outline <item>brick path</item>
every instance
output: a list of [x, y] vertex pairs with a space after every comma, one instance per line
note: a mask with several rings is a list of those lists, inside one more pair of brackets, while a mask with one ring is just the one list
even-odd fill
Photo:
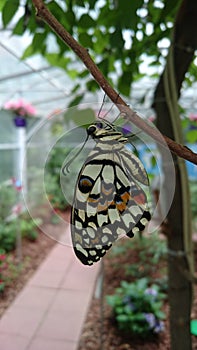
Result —
[[0, 321], [0, 350], [77, 350], [80, 335], [92, 295], [100, 267], [99, 263], [92, 267], [83, 266], [76, 258], [71, 247], [64, 246], [57, 243], [36, 272], [5, 313]]

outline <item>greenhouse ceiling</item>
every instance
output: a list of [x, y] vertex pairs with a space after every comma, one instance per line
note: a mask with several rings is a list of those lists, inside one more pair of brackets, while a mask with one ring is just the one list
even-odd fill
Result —
[[30, 38], [26, 37], [22, 37], [11, 36], [10, 32], [1, 30], [0, 45], [1, 68], [0, 85], [0, 108], [3, 108], [4, 104], [9, 100], [15, 100], [19, 98], [22, 98], [33, 104], [36, 108], [39, 115], [44, 116], [52, 112], [58, 108], [59, 109], [65, 108], [69, 100], [69, 91], [72, 87], [72, 81], [68, 78], [63, 70], [52, 67], [40, 56], [35, 56], [27, 60], [23, 61], [19, 58], [21, 57], [25, 47], [28, 45]]
[[[0, 110], [7, 101], [22, 98], [32, 104], [36, 109], [39, 116], [44, 117], [48, 116], [59, 110], [65, 109], [73, 98], [71, 92], [72, 88], [76, 82], [71, 80], [63, 69], [56, 68], [49, 65], [45, 59], [39, 55], [27, 59], [23, 61], [21, 57], [25, 48], [31, 43], [31, 36], [25, 35], [18, 37], [11, 34], [11, 30], [3, 30], [0, 20], [0, 32], [1, 30], [0, 43], [1, 71], [0, 80]], [[149, 115], [152, 113], [151, 108], [152, 97], [155, 85], [157, 81], [149, 78], [145, 78], [142, 85], [139, 81], [133, 89], [132, 95], [130, 100], [127, 99], [128, 104], [132, 105], [135, 109], [146, 114], [149, 110]], [[181, 106], [187, 110], [187, 113], [195, 113], [197, 109], [197, 83], [194, 83], [193, 87], [184, 90], [181, 99]], [[99, 92], [93, 95], [85, 91], [85, 98], [84, 102], [101, 102], [103, 97], [103, 93]], [[146, 97], [143, 103], [139, 102], [143, 97], [144, 94]], [[85, 89], [83, 85], [81, 88]]]

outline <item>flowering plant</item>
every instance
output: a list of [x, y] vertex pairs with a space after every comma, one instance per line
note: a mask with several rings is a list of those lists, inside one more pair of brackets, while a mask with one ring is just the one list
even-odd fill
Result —
[[165, 318], [165, 314], [161, 310], [162, 305], [162, 301], [164, 298], [164, 294], [159, 291], [159, 287], [155, 284], [148, 288], [148, 282], [147, 278], [142, 278], [133, 283], [129, 283], [125, 281], [121, 281], [121, 287], [117, 288], [114, 295], [108, 296], [107, 297], [108, 304], [112, 306], [118, 326], [120, 329], [132, 332], [133, 336], [134, 335], [140, 336], [144, 338], [149, 336], [158, 334], [164, 330], [164, 324], [162, 320]]
[[15, 115], [16, 115], [20, 116], [24, 118], [35, 115], [36, 114], [36, 110], [31, 104], [27, 102], [22, 99], [20, 99], [16, 101], [9, 101], [5, 103], [4, 107], [5, 109], [13, 111]]
[[185, 141], [188, 143], [196, 143], [197, 137], [197, 114], [190, 114], [188, 118], [184, 118], [181, 120], [182, 124], [182, 125], [184, 132]]

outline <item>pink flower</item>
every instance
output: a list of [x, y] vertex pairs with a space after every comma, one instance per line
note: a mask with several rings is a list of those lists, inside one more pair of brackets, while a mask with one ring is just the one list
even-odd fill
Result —
[[0, 261], [4, 261], [6, 259], [6, 255], [5, 254], [1, 254], [0, 257]]
[[16, 204], [12, 209], [12, 213], [16, 215], [19, 215], [21, 213], [22, 209], [22, 205], [20, 204]]
[[17, 114], [24, 117], [28, 116], [32, 116], [36, 114], [36, 110], [31, 104], [27, 102], [22, 99], [20, 99], [16, 101], [9, 101], [4, 104], [4, 108], [8, 110], [11, 110]]
[[12, 180], [13, 185], [14, 187], [17, 191], [21, 191], [22, 190], [22, 186], [21, 181], [13, 177]]
[[155, 115], [151, 115], [153, 116], [149, 116], [148, 119], [150, 122], [154, 122], [156, 118]]
[[197, 121], [197, 114], [191, 114], [189, 117], [190, 120], [193, 121]]

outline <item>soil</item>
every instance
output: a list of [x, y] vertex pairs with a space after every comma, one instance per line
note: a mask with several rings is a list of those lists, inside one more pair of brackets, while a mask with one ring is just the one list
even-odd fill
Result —
[[[131, 282], [135, 280], [126, 274], [125, 273], [125, 266], [134, 263], [139, 260], [139, 253], [133, 250], [128, 250], [127, 254], [113, 255], [109, 252], [103, 259], [103, 286], [99, 297], [94, 295], [89, 309], [82, 333], [80, 343], [79, 350], [170, 350], [169, 318], [169, 305], [167, 299], [166, 300], [163, 309], [166, 315], [165, 326], [165, 330], [153, 339], [145, 340], [133, 337], [118, 330], [117, 325], [113, 318], [112, 309], [106, 304], [105, 296], [114, 293], [114, 289], [119, 286], [122, 279]], [[151, 274], [154, 279], [160, 278], [162, 276], [160, 271], [165, 271], [166, 262], [163, 261], [158, 264], [156, 271]], [[192, 318], [197, 319], [197, 287], [195, 287], [194, 295], [195, 297], [192, 312]], [[193, 350], [197, 348], [197, 337], [192, 336]], [[197, 261], [197, 251], [196, 253], [196, 263]], [[142, 265], [141, 268], [145, 268]]]

